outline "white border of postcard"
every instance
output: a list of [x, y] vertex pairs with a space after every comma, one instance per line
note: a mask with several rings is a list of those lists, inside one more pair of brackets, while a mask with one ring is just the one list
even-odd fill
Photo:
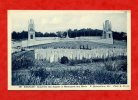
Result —
[[8, 18], [8, 36], [7, 34], [8, 38], [8, 90], [131, 90], [131, 12], [130, 10], [62, 10], [65, 11], [77, 11], [78, 14], [79, 12], [80, 11], [91, 11], [97, 13], [118, 13], [127, 12], [127, 64], [128, 62], [127, 71], [127, 84], [113, 84], [109, 85], [111, 84], [95, 85], [24, 85], [12, 86], [11, 81], [11, 77], [12, 79], [11, 74], [12, 76], [11, 71], [11, 17], [11, 13], [16, 13], [18, 11], [40, 11], [38, 12], [43, 11], [49, 12], [54, 11], [56, 10], [8, 10], [8, 14], [7, 12]]

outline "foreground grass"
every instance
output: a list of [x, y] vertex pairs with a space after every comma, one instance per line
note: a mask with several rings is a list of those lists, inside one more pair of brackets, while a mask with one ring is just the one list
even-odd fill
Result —
[[[112, 65], [110, 65], [115, 67], [115, 69], [110, 69], [106, 66], [109, 61], [105, 63], [101, 62], [89, 63], [85, 64], [76, 64], [72, 66], [64, 64], [56, 63], [49, 63], [45, 61], [36, 61], [35, 66], [30, 67], [25, 69], [21, 69], [15, 70], [12, 72], [12, 84], [15, 85], [78, 85], [97, 84], [126, 84], [127, 82], [127, 72], [120, 69], [116, 69], [124, 63], [126, 63], [127, 62], [120, 60], [122, 61], [111, 61], [113, 62], [111, 63], [116, 65]], [[117, 66], [115, 63], [120, 64], [118, 65]]]

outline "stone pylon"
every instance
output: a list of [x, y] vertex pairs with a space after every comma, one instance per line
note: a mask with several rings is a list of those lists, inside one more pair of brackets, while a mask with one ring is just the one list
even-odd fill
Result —
[[111, 28], [111, 22], [108, 20], [106, 20], [104, 24], [103, 22], [103, 31], [102, 38], [104, 39], [113, 38], [112, 35], [112, 28], [111, 30], [112, 26]]
[[68, 31], [67, 29], [67, 33], [66, 38], [69, 38]]
[[28, 40], [35, 40], [35, 28], [33, 19], [31, 19], [29, 20], [28, 31]]
[[27, 46], [30, 46], [35, 43], [35, 28], [33, 19], [31, 19], [29, 20], [28, 31], [28, 37]]

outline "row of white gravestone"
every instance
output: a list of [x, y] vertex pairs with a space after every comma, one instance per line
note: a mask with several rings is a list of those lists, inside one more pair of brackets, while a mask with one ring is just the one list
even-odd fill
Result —
[[76, 49], [55, 49], [49, 48], [47, 49], [37, 49], [33, 50], [35, 51], [35, 59], [40, 60], [44, 60], [44, 59], [50, 62], [56, 62], [64, 56], [68, 57], [68, 59], [73, 59], [82, 60], [84, 58], [88, 59], [103, 58], [103, 59], [109, 57], [124, 56], [128, 55], [127, 54], [127, 53], [126, 49], [116, 48], [112, 48], [104, 49], [106, 48], [94, 49], [90, 50]]

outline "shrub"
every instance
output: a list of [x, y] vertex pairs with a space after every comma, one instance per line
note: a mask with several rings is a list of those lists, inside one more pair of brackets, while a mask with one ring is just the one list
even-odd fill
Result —
[[40, 77], [41, 79], [41, 81], [42, 83], [45, 79], [46, 78], [50, 75], [50, 71], [49, 73], [46, 69], [40, 68], [42, 69], [35, 70], [31, 70], [31, 74], [36, 77]]
[[111, 60], [104, 61], [104, 65], [106, 69], [106, 70], [111, 71], [125, 71], [126, 73], [127, 69], [127, 61], [125, 60], [117, 60], [113, 61], [110, 59]]
[[103, 62], [105, 60], [102, 58], [96, 58], [91, 60], [94, 62]]
[[61, 59], [61, 64], [67, 64], [69, 61], [67, 57], [65, 56], [64, 55]]
[[74, 66], [75, 65], [75, 61], [74, 60], [70, 60], [69, 63], [70, 66]]
[[29, 68], [30, 66], [34, 66], [34, 62], [32, 58], [24, 57], [20, 58], [18, 58], [12, 61], [12, 69], [15, 70], [21, 69], [24, 68]]
[[120, 70], [123, 71], [127, 72], [127, 61], [125, 61], [121, 64], [120, 65]]

